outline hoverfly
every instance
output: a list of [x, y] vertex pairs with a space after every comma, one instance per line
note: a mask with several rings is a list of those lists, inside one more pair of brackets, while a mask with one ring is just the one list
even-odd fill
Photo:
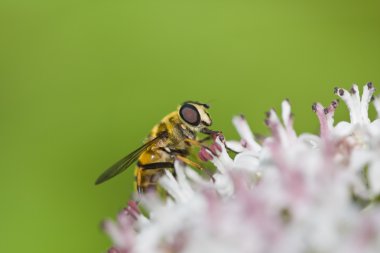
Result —
[[202, 146], [201, 141], [196, 140], [196, 134], [200, 132], [209, 136], [219, 133], [208, 128], [213, 123], [208, 112], [209, 106], [203, 103], [188, 101], [179, 106], [177, 110], [164, 117], [161, 122], [154, 126], [143, 145], [117, 162], [101, 174], [94, 184], [99, 184], [104, 182], [123, 172], [137, 160], [137, 164], [135, 170], [135, 175], [136, 189], [138, 193], [143, 193], [151, 189], [156, 190], [158, 179], [163, 175], [165, 168], [173, 171], [175, 158], [198, 169], [203, 169], [200, 165], [187, 158], [190, 153], [191, 146]]

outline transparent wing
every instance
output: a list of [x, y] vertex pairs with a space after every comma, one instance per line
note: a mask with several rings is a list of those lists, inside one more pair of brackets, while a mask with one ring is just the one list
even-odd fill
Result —
[[155, 138], [149, 141], [117, 162], [101, 174], [97, 179], [95, 183], [97, 185], [102, 183], [110, 179], [126, 170], [130, 165], [134, 163], [143, 152], [166, 136], [166, 133], [164, 133], [159, 135]]

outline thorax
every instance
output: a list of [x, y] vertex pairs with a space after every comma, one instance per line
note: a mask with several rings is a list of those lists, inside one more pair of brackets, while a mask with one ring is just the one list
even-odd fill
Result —
[[153, 138], [157, 136], [161, 133], [165, 131], [168, 133], [168, 138], [157, 145], [160, 147], [166, 147], [170, 149], [188, 149], [188, 145], [185, 142], [186, 139], [196, 139], [196, 134], [183, 124], [179, 118], [178, 112], [174, 111], [162, 119], [158, 124], [154, 126], [150, 134], [149, 138]]

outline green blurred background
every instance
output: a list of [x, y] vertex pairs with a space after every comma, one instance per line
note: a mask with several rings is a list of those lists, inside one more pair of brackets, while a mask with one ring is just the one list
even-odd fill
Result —
[[[298, 131], [318, 132], [317, 122], [310, 108], [313, 102], [320, 101], [326, 104], [334, 98], [332, 91], [334, 86], [348, 87], [355, 82], [361, 85], [370, 80], [380, 87], [380, 5], [378, 1], [287, 1], [195, 0], [189, 1], [173, 0], [43, 1], [1, 0], [0, 5], [0, 199], [0, 252], [104, 252], [111, 243], [98, 226], [104, 217], [114, 217], [127, 201], [133, 189], [132, 179], [133, 169], [103, 185], [95, 187], [94, 180], [106, 168], [121, 157], [138, 146], [154, 124], [183, 101], [190, 99], [211, 103], [215, 129], [222, 129], [228, 138], [237, 138], [230, 121], [234, 114], [244, 112], [255, 132], [267, 133], [263, 120], [265, 111], [272, 107], [279, 108], [282, 98], [290, 98], [296, 117], [295, 124]], [[338, 118], [346, 118], [346, 109], [342, 105], [338, 110]]]

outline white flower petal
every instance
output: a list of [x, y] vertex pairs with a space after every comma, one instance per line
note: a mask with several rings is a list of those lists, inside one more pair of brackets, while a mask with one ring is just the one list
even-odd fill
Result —
[[376, 110], [378, 117], [379, 119], [380, 117], [380, 97], [378, 96], [376, 97], [374, 97], [374, 106]]
[[104, 224], [104, 228], [105, 230], [112, 239], [114, 244], [118, 247], [120, 247], [124, 248], [128, 246], [127, 243], [125, 235], [121, 229], [120, 230], [119, 226], [112, 221], [107, 220]]
[[358, 113], [357, 103], [354, 103], [353, 99], [350, 93], [346, 90], [341, 88], [337, 88], [335, 92], [345, 103], [349, 111], [350, 115], [350, 120], [352, 124], [360, 123], [359, 122]]
[[339, 122], [335, 127], [334, 131], [334, 135], [338, 137], [339, 138], [344, 137], [349, 135], [353, 132], [354, 126], [351, 124], [347, 122], [341, 121], [343, 122]]
[[368, 176], [369, 184], [371, 188], [372, 193], [375, 195], [379, 195], [380, 193], [380, 159], [378, 159], [369, 166], [368, 171]]
[[371, 132], [372, 137], [379, 137], [380, 135], [380, 119], [376, 119], [378, 120], [373, 121], [368, 127], [370, 134]]
[[292, 117], [291, 108], [290, 104], [288, 100], [284, 100], [282, 103], [282, 117], [284, 125], [288, 134], [289, 138], [295, 138], [296, 136], [295, 132], [293, 128], [293, 121]]
[[239, 116], [235, 116], [232, 121], [241, 138], [246, 141], [249, 148], [256, 152], [258, 152], [261, 150], [261, 146], [256, 142], [253, 134], [251, 131], [249, 126], [244, 116], [240, 115]]
[[371, 100], [372, 95], [374, 91], [372, 90], [374, 89], [369, 89], [368, 85], [366, 85], [365, 87], [364, 85], [363, 92], [361, 102], [361, 112], [363, 123], [366, 124], [370, 123], [370, 119], [368, 117], [368, 106]]
[[215, 174], [214, 177], [215, 183], [214, 181], [215, 187], [215, 188], [220, 195], [226, 197], [226, 196], [230, 196], [233, 194], [234, 190], [233, 183], [229, 177], [225, 175], [219, 174]]
[[238, 170], [242, 170], [251, 172], [255, 173], [258, 172], [259, 168], [259, 161], [257, 157], [255, 157], [253, 153], [248, 152], [244, 152], [237, 155], [236, 156], [234, 160], [234, 169]]
[[319, 148], [321, 144], [320, 145], [321, 140], [320, 137], [317, 136], [312, 134], [306, 133], [305, 134], [301, 134], [298, 139], [299, 139], [299, 141], [313, 148]]
[[247, 148], [245, 147], [240, 143], [242, 142], [234, 141], [226, 141], [226, 147], [233, 151], [238, 153], [242, 152]]

